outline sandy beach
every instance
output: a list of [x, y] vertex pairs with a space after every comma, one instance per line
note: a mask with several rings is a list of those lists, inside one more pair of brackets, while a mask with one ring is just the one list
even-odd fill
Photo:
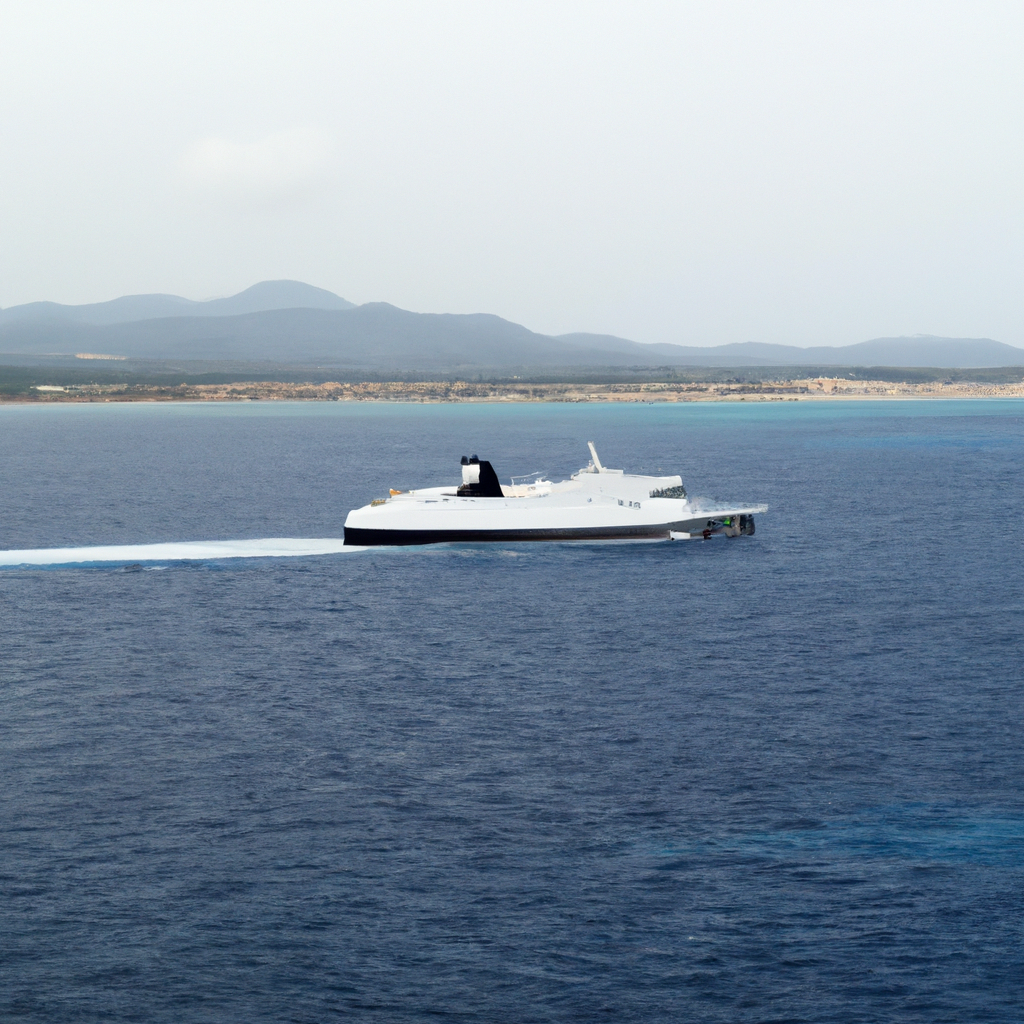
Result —
[[63, 387], [43, 385], [16, 395], [0, 396], [0, 401], [10, 404], [190, 401], [323, 401], [457, 403], [509, 402], [615, 403], [630, 402], [791, 401], [910, 399], [1024, 398], [1024, 383], [983, 383], [961, 382], [894, 383], [889, 381], [852, 381], [830, 378], [756, 383], [619, 383], [611, 384], [482, 382], [336, 382], [316, 383], [238, 382], [226, 384], [184, 384], [177, 386], [138, 384], [93, 384]]

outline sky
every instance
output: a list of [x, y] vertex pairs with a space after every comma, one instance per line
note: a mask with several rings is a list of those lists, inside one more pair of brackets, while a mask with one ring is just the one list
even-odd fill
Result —
[[473, 3], [133, 2], [0, 2], [0, 307], [44, 299], [79, 304], [147, 291], [200, 299], [235, 293], [259, 280], [291, 278], [327, 288], [354, 302], [383, 301], [421, 312], [491, 312], [546, 333], [594, 331], [650, 342], [706, 345], [745, 341], [835, 345], [915, 332], [1024, 342], [1024, 11], [1022, 3], [871, 2]]

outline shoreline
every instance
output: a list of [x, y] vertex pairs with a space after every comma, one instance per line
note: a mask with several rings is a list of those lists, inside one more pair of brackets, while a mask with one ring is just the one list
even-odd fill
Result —
[[93, 384], [63, 387], [42, 385], [18, 394], [0, 395], [0, 404], [37, 405], [73, 403], [306, 401], [439, 403], [581, 403], [586, 404], [711, 402], [823, 401], [992, 398], [1024, 398], [1024, 381], [1011, 384], [969, 383], [895, 383], [884, 381], [849, 381], [830, 377], [752, 384], [748, 383], [536, 384], [454, 382], [329, 382], [321, 384], [296, 384], [277, 382], [246, 382], [171, 386], [139, 384]]

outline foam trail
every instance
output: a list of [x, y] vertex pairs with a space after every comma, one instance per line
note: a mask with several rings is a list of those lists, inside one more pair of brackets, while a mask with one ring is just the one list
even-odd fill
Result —
[[345, 547], [342, 539], [267, 538], [267, 539], [186, 542], [41, 549], [0, 550], [0, 566], [31, 566], [195, 560], [205, 560], [237, 558], [314, 556], [361, 550], [352, 546]]

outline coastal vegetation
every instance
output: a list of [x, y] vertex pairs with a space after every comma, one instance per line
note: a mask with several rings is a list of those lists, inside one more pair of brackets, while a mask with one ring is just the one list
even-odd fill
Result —
[[198, 379], [182, 381], [124, 380], [102, 382], [94, 380], [62, 383], [36, 383], [44, 378], [27, 374], [4, 377], [0, 367], [0, 401], [31, 403], [118, 401], [231, 401], [280, 400], [384, 402], [683, 402], [731, 400], [758, 401], [911, 397], [924, 398], [1024, 397], [1024, 376], [1019, 368], [997, 380], [948, 376], [928, 380], [908, 379], [911, 375], [785, 378], [756, 379], [757, 375], [714, 380], [620, 380], [614, 381], [478, 380], [306, 381], [210, 379], [221, 375], [196, 375]]

